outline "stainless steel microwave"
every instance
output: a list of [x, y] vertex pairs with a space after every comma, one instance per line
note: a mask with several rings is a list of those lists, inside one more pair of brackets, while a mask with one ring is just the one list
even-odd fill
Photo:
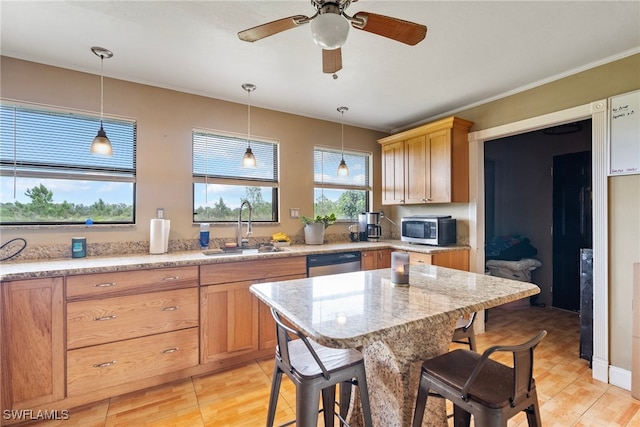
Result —
[[457, 220], [449, 216], [425, 215], [404, 217], [401, 220], [401, 240], [406, 242], [440, 246], [457, 244]]

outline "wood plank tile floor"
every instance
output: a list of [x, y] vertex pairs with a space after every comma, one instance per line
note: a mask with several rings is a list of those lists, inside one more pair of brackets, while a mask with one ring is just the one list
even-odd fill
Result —
[[[592, 379], [587, 361], [579, 358], [579, 319], [577, 314], [551, 308], [532, 307], [518, 310], [491, 309], [485, 334], [478, 335], [479, 352], [495, 344], [513, 344], [521, 342], [536, 334], [540, 329], [546, 329], [549, 333], [536, 350], [534, 371], [538, 389], [543, 426], [640, 426], [640, 401], [633, 399], [628, 391]], [[187, 379], [170, 384], [120, 396], [70, 411], [70, 419], [56, 422], [38, 422], [36, 427], [91, 427], [134, 426], [211, 427], [238, 426], [257, 427], [265, 424], [273, 365], [272, 357], [229, 371]], [[281, 424], [295, 417], [295, 387], [285, 378], [281, 389], [276, 424]], [[527, 426], [526, 417], [521, 413], [509, 421], [509, 426]]]

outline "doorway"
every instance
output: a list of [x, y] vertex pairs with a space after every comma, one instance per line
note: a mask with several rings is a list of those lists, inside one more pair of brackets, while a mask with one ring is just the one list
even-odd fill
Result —
[[554, 156], [553, 165], [553, 276], [552, 303], [554, 307], [577, 312], [580, 312], [580, 249], [587, 248], [592, 248], [592, 208], [591, 185], [592, 178], [591, 165], [591, 151], [580, 152]]
[[[485, 231], [485, 243], [496, 237], [518, 235], [528, 239], [533, 247], [537, 249], [537, 255], [531, 256], [543, 264], [531, 273], [532, 281], [541, 288], [541, 293], [532, 302], [538, 305], [550, 306], [579, 311], [579, 255], [572, 258], [568, 251], [565, 256], [566, 269], [561, 272], [556, 270], [555, 250], [560, 250], [561, 246], [556, 247], [554, 219], [556, 200], [554, 196], [554, 158], [572, 158], [574, 153], [584, 153], [590, 160], [591, 146], [591, 119], [580, 121], [487, 141], [484, 145]], [[591, 221], [591, 199], [583, 194], [583, 200], [588, 200], [588, 209], [583, 212], [584, 217], [566, 217], [565, 230], [584, 229], [584, 220]], [[566, 186], [570, 188], [575, 170], [566, 170]], [[579, 208], [571, 205], [567, 202], [565, 206], [565, 215]], [[558, 285], [561, 278], [555, 274], [564, 274], [562, 285]], [[557, 168], [564, 169], [568, 165], [556, 165]], [[584, 241], [574, 244], [585, 245]]]

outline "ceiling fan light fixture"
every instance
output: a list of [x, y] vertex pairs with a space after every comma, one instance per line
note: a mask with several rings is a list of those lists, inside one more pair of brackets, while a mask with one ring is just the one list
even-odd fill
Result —
[[100, 112], [100, 128], [90, 147], [90, 153], [99, 155], [112, 156], [113, 152], [112, 145], [103, 128], [103, 74], [103, 62], [105, 58], [110, 58], [114, 55], [110, 50], [100, 47], [95, 46], [90, 49], [97, 56], [101, 58], [101, 93], [100, 97], [101, 101]]
[[333, 50], [341, 47], [346, 42], [350, 26], [348, 21], [339, 13], [327, 12], [319, 15], [310, 21], [310, 25], [313, 39], [316, 44], [324, 49]]

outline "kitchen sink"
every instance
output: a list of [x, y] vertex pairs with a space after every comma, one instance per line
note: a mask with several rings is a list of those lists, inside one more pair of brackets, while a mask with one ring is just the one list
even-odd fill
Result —
[[285, 248], [279, 247], [269, 244], [262, 244], [258, 246], [250, 246], [236, 247], [230, 248], [226, 247], [217, 249], [208, 249], [203, 251], [204, 254], [210, 256], [220, 256], [238, 254], [247, 255], [263, 253], [271, 253], [282, 252], [286, 250]]

